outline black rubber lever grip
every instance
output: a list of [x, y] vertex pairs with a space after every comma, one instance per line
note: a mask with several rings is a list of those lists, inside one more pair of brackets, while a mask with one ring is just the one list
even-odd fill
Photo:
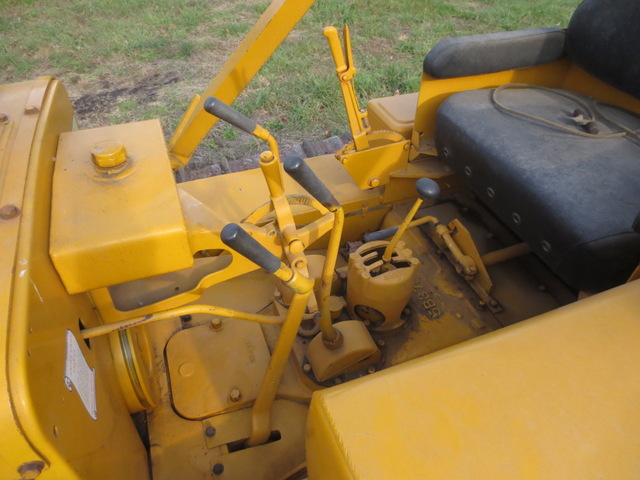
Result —
[[363, 235], [363, 241], [366, 243], [374, 241], [385, 240], [389, 238], [393, 237], [398, 230], [398, 226], [395, 226], [377, 231], [367, 233]]
[[319, 202], [326, 207], [339, 207], [340, 205], [331, 192], [310, 168], [301, 157], [293, 156], [286, 159], [284, 163], [284, 168], [287, 173]]
[[251, 261], [264, 269], [269, 273], [275, 273], [281, 266], [281, 262], [279, 258], [275, 256], [238, 225], [233, 222], [224, 226], [221, 232], [221, 239], [224, 244], [236, 251]]
[[429, 178], [424, 177], [417, 180], [416, 184], [416, 188], [418, 195], [423, 201], [428, 200], [436, 200], [440, 193], [440, 189], [438, 184], [433, 180]]
[[257, 125], [256, 121], [242, 114], [236, 110], [218, 99], [214, 97], [209, 97], [204, 104], [204, 110], [213, 115], [242, 130], [250, 134], [252, 134], [255, 130]]

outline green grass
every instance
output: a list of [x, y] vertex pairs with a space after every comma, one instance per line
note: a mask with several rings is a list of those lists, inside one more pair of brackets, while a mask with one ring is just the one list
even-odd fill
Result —
[[[61, 78], [74, 98], [123, 89], [113, 100], [80, 117], [80, 126], [88, 127], [160, 117], [168, 137], [178, 123], [193, 94], [202, 91], [267, 6], [269, 1], [157, 0], [0, 0], [0, 81], [7, 82], [29, 79], [43, 74], [53, 74]], [[544, 26], [565, 26], [579, 0], [319, 0], [234, 104], [243, 112], [255, 117], [273, 131], [284, 144], [344, 132], [347, 126], [340, 92], [326, 42], [321, 33], [324, 26], [350, 23], [357, 71], [356, 86], [362, 105], [371, 98], [415, 91], [419, 86], [422, 60], [430, 48], [442, 37]], [[218, 125], [205, 142], [199, 156], [246, 156], [260, 150], [261, 144], [227, 126]], [[152, 89], [137, 88], [146, 84]]]

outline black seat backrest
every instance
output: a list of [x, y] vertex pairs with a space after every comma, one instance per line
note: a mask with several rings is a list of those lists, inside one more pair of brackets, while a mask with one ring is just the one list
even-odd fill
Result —
[[617, 88], [640, 99], [640, 0], [585, 0], [574, 12], [569, 25], [566, 40], [566, 50], [575, 63], [592, 75]]

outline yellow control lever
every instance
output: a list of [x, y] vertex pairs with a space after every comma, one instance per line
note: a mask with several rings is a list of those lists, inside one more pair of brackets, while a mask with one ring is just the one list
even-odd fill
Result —
[[326, 27], [322, 34], [327, 38], [336, 69], [336, 73], [339, 79], [350, 129], [352, 135], [354, 140], [354, 144], [357, 151], [364, 150], [370, 147], [366, 134], [372, 130], [365, 122], [367, 115], [366, 110], [361, 111], [358, 102], [353, 81], [356, 73], [356, 69], [354, 64], [349, 30], [348, 25], [344, 25], [343, 33], [346, 55], [346, 60], [340, 40], [337, 29], [332, 26]]

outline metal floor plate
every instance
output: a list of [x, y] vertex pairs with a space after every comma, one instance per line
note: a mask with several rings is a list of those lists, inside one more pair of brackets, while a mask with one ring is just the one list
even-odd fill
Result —
[[258, 324], [244, 321], [222, 319], [220, 328], [214, 329], [207, 324], [180, 331], [169, 340], [166, 347], [166, 355], [173, 406], [180, 415], [189, 419], [199, 419], [248, 406], [255, 400], [270, 357], [263, 333]]

